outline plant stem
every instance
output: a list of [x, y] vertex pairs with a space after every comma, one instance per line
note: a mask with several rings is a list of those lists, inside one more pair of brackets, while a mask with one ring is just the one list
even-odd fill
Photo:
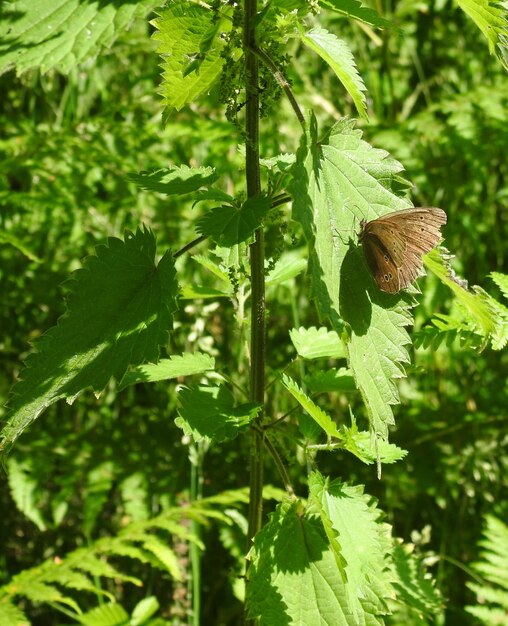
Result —
[[[249, 198], [261, 194], [259, 154], [259, 106], [258, 61], [253, 51], [256, 47], [255, 34], [255, 23], [257, 11], [257, 0], [244, 0], [244, 21], [243, 44], [245, 60], [246, 90], [246, 113], [245, 128], [246, 150], [246, 172], [247, 194]], [[261, 228], [256, 231], [256, 240], [250, 247], [250, 256], [252, 291], [251, 298], [251, 344], [250, 399], [264, 405], [265, 370], [265, 286], [264, 263], [264, 234]], [[250, 493], [248, 523], [248, 550], [252, 540], [261, 527], [262, 512], [263, 466], [263, 435], [259, 428], [252, 428], [251, 433], [250, 472]], [[256, 419], [259, 426], [262, 422], [264, 414], [262, 410]], [[252, 620], [246, 620], [247, 624], [253, 624]], [[247, 582], [248, 580], [248, 562], [247, 564]]]
[[295, 98], [288, 81], [269, 56], [262, 50], [256, 46], [254, 46], [253, 51], [263, 62], [270, 70], [282, 89], [283, 89], [294, 111], [296, 116], [300, 123], [304, 132], [306, 128], [305, 119]]

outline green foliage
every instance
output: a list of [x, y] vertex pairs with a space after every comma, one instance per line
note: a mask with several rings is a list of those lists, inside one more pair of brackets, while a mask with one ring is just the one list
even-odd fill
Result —
[[351, 97], [360, 116], [367, 118], [365, 92], [366, 88], [354, 62], [354, 58], [346, 42], [339, 40], [335, 35], [321, 28], [315, 28], [301, 35], [302, 42], [324, 59], [328, 63], [344, 86]]
[[306, 506], [300, 502], [283, 502], [256, 539], [250, 555], [253, 565], [250, 572], [247, 600], [248, 615], [260, 618], [260, 624], [282, 623], [286, 620], [303, 623], [311, 623], [317, 614], [323, 623], [351, 625], [359, 623], [382, 624], [382, 615], [387, 613], [386, 601], [392, 594], [391, 584], [382, 572], [390, 565], [385, 556], [389, 543], [386, 525], [381, 522], [379, 512], [359, 488], [354, 488], [335, 481], [328, 484], [319, 474], [309, 476], [310, 504]]
[[498, 56], [508, 69], [508, 64], [502, 52], [508, 50], [508, 21], [506, 15], [505, 7], [492, 0], [457, 0], [458, 5], [468, 14], [487, 39], [490, 53]]
[[484, 531], [484, 539], [478, 542], [482, 549], [480, 556], [481, 560], [473, 564], [473, 568], [480, 579], [478, 583], [469, 582], [468, 587], [476, 594], [478, 603], [476, 606], [468, 606], [466, 610], [480, 620], [482, 624], [491, 625], [503, 625], [508, 624], [508, 586], [506, 575], [508, 564], [508, 527], [496, 517], [490, 515], [486, 517], [486, 527]]
[[167, 107], [179, 110], [196, 99], [201, 94], [209, 89], [220, 76], [224, 61], [220, 54], [224, 44], [223, 34], [229, 30], [231, 23], [226, 16], [215, 19], [213, 14], [204, 7], [186, 0], [181, 0], [173, 3], [152, 23], [158, 30], [154, 38], [159, 42], [159, 53], [164, 56], [164, 80], [162, 93]]
[[[119, 619], [119, 612], [125, 612], [121, 606], [114, 606], [98, 608], [84, 616], [79, 605], [72, 597], [72, 591], [84, 591], [113, 599], [113, 594], [102, 586], [101, 579], [118, 581], [141, 586], [142, 580], [123, 573], [121, 567], [110, 562], [116, 558], [125, 557], [147, 566], [158, 568], [177, 580], [182, 576], [181, 563], [173, 549], [168, 546], [168, 541], [178, 539], [195, 544], [203, 549], [203, 543], [188, 530], [186, 520], [190, 519], [199, 520], [200, 524], [206, 524], [213, 519], [225, 524], [231, 524], [230, 518], [221, 511], [222, 507], [238, 506], [248, 499], [245, 490], [225, 492], [219, 497], [201, 501], [187, 508], [177, 507], [169, 508], [162, 514], [151, 519], [135, 522], [122, 529], [116, 537], [99, 539], [86, 547], [67, 554], [66, 559], [49, 560], [32, 569], [26, 570], [12, 579], [9, 584], [0, 588], [0, 614], [5, 616], [5, 624], [18, 624], [20, 619], [26, 619], [13, 603], [15, 599], [24, 598], [32, 602], [49, 603], [65, 611], [70, 609], [70, 613], [79, 623], [88, 624], [97, 623], [96, 618], [113, 613]], [[138, 619], [154, 610], [153, 599], [146, 611], [142, 606], [137, 609]]]
[[[62, 624], [62, 618], [85, 624], [240, 624], [247, 578], [247, 608], [262, 624], [470, 624], [475, 616], [492, 624], [505, 608], [503, 528], [493, 525], [480, 558], [482, 582], [468, 590], [456, 567], [478, 560], [479, 512], [507, 516], [508, 441], [505, 432], [508, 323], [505, 207], [507, 194], [508, 80], [500, 62], [506, 64], [506, 6], [492, 2], [418, 3], [408, 0], [371, 7], [354, 0], [275, 0], [257, 5], [255, 49], [243, 47], [244, 3], [172, 1], [149, 23], [150, 2], [87, 3], [38, 1], [2, 4], [0, 38], [2, 84], [0, 153], [0, 287], [1, 291], [0, 394], [6, 401], [11, 380], [19, 379], [3, 418], [8, 480], [0, 493], [5, 547], [0, 559], [0, 624]], [[455, 259], [442, 248], [425, 258], [429, 276], [416, 287], [392, 297], [376, 289], [357, 243], [361, 221], [413, 205], [401, 161], [416, 205], [444, 207], [449, 220], [442, 232]], [[254, 538], [247, 574], [244, 567], [246, 536], [261, 518], [261, 496], [283, 500]], [[244, 122], [254, 94], [259, 98], [259, 137], [248, 136]], [[263, 402], [253, 402], [260, 364], [266, 373]], [[67, 309], [57, 286], [79, 266], [70, 284]], [[255, 469], [263, 468], [265, 481], [285, 485], [286, 495], [261, 483]], [[247, 58], [259, 61], [257, 86], [245, 64]], [[263, 232], [264, 259], [252, 256]], [[248, 483], [250, 470], [251, 493], [229, 489]], [[374, 463], [383, 468], [382, 481], [376, 481]], [[250, 193], [258, 177], [262, 194]]]
[[101, 49], [110, 47], [121, 33], [127, 29], [134, 18], [144, 16], [158, 4], [157, 0], [142, 0], [133, 4], [123, 3], [84, 4], [76, 0], [24, 0], [4, 3], [0, 15], [0, 74], [13, 66], [21, 73], [33, 68], [38, 68], [44, 72], [54, 68], [66, 73], [72, 70], [78, 64], [94, 57]]
[[[477, 285], [470, 291], [466, 282], [456, 276], [436, 254], [432, 253], [427, 256], [426, 263], [453, 292], [456, 297], [451, 315], [437, 314], [431, 320], [433, 326], [427, 326], [415, 335], [415, 345], [436, 348], [445, 340], [449, 344], [458, 338], [463, 347], [477, 348], [486, 344], [490, 339], [493, 350], [500, 350], [505, 346], [508, 340], [508, 308], [504, 306]], [[503, 281], [503, 275], [498, 275]]]
[[311, 134], [300, 149], [292, 189], [294, 200], [294, 219], [300, 222], [312, 247], [310, 264], [313, 292], [321, 319], [329, 318], [335, 330], [341, 334], [346, 329], [349, 363], [368, 408], [371, 426], [376, 436], [386, 439], [389, 425], [393, 424], [392, 406], [399, 397], [393, 380], [403, 375], [402, 365], [410, 359], [404, 346], [410, 342], [405, 328], [410, 322], [409, 310], [413, 303], [411, 297], [381, 293], [375, 286], [357, 246], [347, 243], [347, 233], [354, 237], [355, 221], [371, 217], [369, 213], [407, 208], [407, 200], [392, 193], [403, 182], [399, 175], [402, 166], [383, 151], [374, 149], [362, 140], [350, 121], [343, 121], [334, 126], [326, 141], [318, 142], [315, 124], [311, 126]]
[[2, 434], [4, 450], [8, 449], [28, 426], [50, 405], [62, 398], [72, 400], [87, 387], [101, 393], [112, 375], [119, 381], [129, 365], [157, 359], [157, 346], [165, 342], [175, 308], [177, 287], [172, 259], [168, 254], [155, 266], [155, 237], [147, 230], [138, 230], [136, 234], [128, 234], [124, 242], [111, 237], [107, 246], [97, 247], [97, 256], [90, 257], [83, 269], [76, 273], [71, 295], [68, 314], [61, 318], [58, 325], [37, 341], [37, 351], [28, 359], [23, 377], [14, 389]]
[[175, 424], [183, 429], [186, 435], [192, 436], [193, 440], [198, 442], [205, 438], [212, 441], [219, 442], [236, 437], [255, 417], [260, 407], [254, 403], [246, 403], [235, 406], [234, 397], [225, 386], [198, 386], [181, 389], [178, 396], [181, 406], [179, 413], [179, 417], [175, 420]]

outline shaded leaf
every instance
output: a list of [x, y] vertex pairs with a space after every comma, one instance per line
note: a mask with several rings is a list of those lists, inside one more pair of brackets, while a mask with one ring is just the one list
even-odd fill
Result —
[[219, 246], [230, 247], [240, 243], [252, 243], [255, 231], [261, 226], [263, 220], [270, 208], [270, 200], [264, 196], [256, 198], [249, 198], [240, 209], [230, 205], [224, 205], [213, 209], [197, 222], [196, 231], [205, 236], [211, 236]]
[[29, 356], [19, 382], [14, 386], [2, 434], [4, 451], [8, 449], [27, 427], [49, 406], [60, 399], [65, 398], [71, 401], [88, 387], [99, 393], [111, 378], [121, 379], [129, 365], [136, 365], [144, 361], [157, 361], [159, 346], [166, 343], [176, 305], [177, 286], [172, 257], [167, 252], [155, 266], [155, 238], [149, 230], [139, 230], [134, 234], [128, 232], [125, 241], [110, 237], [107, 246], [97, 246], [96, 256], [89, 257], [69, 282], [72, 292], [69, 298], [67, 313], [59, 319], [58, 325], [50, 330], [35, 343], [36, 351]]
[[182, 388], [179, 393], [179, 399], [181, 406], [179, 410], [179, 416], [175, 421], [176, 425], [183, 429], [186, 434], [193, 437], [196, 442], [205, 439], [220, 441], [235, 438], [255, 417], [259, 410], [258, 404], [248, 403], [236, 406], [233, 395], [223, 386], [193, 386]]
[[137, 173], [129, 173], [128, 178], [143, 189], [167, 195], [180, 195], [194, 192], [205, 186], [210, 185], [218, 179], [218, 175], [213, 168], [209, 167], [192, 168], [184, 165], [176, 167], [163, 169], [150, 172], [146, 171]]

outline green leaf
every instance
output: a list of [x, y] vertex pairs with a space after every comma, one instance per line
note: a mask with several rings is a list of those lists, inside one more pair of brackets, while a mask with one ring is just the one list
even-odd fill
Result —
[[[225, 44], [222, 35], [231, 29], [231, 22], [224, 17], [217, 19], [215, 14], [203, 6], [183, 0], [176, 0], [152, 22], [157, 30], [153, 37], [159, 42], [158, 50], [163, 59], [162, 65], [164, 82], [160, 91], [168, 108], [179, 110], [202, 94], [208, 92], [213, 84], [220, 77], [224, 59], [220, 56]], [[224, 6], [223, 11], [228, 10]]]
[[289, 334], [292, 342], [300, 357], [307, 359], [330, 358], [346, 358], [346, 353], [344, 345], [335, 331], [329, 331], [323, 327], [318, 329], [314, 327], [306, 329], [302, 327], [298, 329], [292, 329]]
[[375, 10], [369, 7], [363, 6], [361, 2], [357, 0], [319, 0], [319, 3], [326, 8], [346, 16], [346, 17], [355, 19], [371, 26], [379, 28], [388, 28], [393, 27], [393, 23], [380, 16], [380, 14]]
[[[291, 153], [285, 153], [269, 158], [260, 158], [260, 165], [265, 168], [269, 170], [283, 172], [288, 171], [293, 164], [294, 164], [296, 159], [296, 155]], [[246, 149], [242, 146], [243, 151]]]
[[300, 37], [303, 43], [315, 52], [328, 63], [339, 79], [351, 97], [360, 116], [365, 119], [368, 119], [365, 94], [366, 90], [365, 84], [357, 70], [351, 50], [345, 41], [339, 39], [333, 34], [324, 29], [317, 27], [305, 33], [300, 33]]
[[508, 275], [498, 272], [492, 272], [490, 275], [494, 282], [498, 286], [502, 293], [504, 297], [508, 299]]
[[157, 612], [160, 607], [158, 599], [154, 596], [149, 596], [140, 601], [134, 608], [129, 626], [141, 626], [153, 615]]
[[132, 371], [126, 373], [119, 385], [120, 390], [130, 385], [142, 382], [153, 382], [172, 379], [184, 376], [189, 376], [199, 374], [214, 369], [215, 363], [214, 359], [207, 354], [199, 353], [186, 353], [181, 356], [172, 356], [168, 359], [162, 359], [156, 364], [147, 364], [139, 366]]
[[87, 474], [83, 492], [84, 498], [83, 528], [86, 536], [91, 536], [97, 519], [108, 499], [109, 493], [112, 487], [115, 476], [115, 467], [112, 461], [105, 461], [93, 467]]
[[314, 393], [333, 392], [353, 392], [357, 391], [354, 379], [350, 370], [345, 368], [333, 369], [334, 368], [324, 371], [320, 371], [305, 377], [305, 382], [308, 389]]
[[491, 515], [485, 517], [486, 526], [484, 530], [484, 537], [479, 544], [482, 548], [479, 560], [473, 564], [473, 568], [481, 577], [484, 582], [477, 584], [470, 582], [466, 585], [478, 596], [478, 605], [466, 607], [467, 612], [475, 616], [485, 624], [493, 626], [497, 624], [504, 625], [508, 623], [507, 617], [508, 611], [508, 584], [506, 576], [508, 565], [508, 527], [503, 521]]
[[291, 252], [282, 253], [282, 255], [275, 264], [274, 268], [271, 270], [266, 278], [266, 287], [273, 286], [285, 283], [289, 281], [305, 271], [307, 264], [306, 260], [302, 258], [301, 252]]
[[340, 543], [341, 558], [345, 563], [345, 572], [347, 579], [345, 586], [347, 601], [353, 615], [355, 623], [359, 623], [365, 613], [377, 615], [387, 614], [386, 600], [395, 596], [391, 583], [391, 577], [386, 571], [391, 562], [386, 556], [391, 552], [390, 528], [382, 522], [381, 512], [376, 509], [373, 499], [364, 494], [361, 487], [348, 485], [339, 480], [329, 481], [315, 471], [309, 478], [310, 500], [318, 503], [323, 521], [327, 518]]
[[177, 286], [172, 257], [167, 252], [155, 266], [155, 237], [148, 229], [138, 230], [135, 234], [128, 232], [125, 241], [110, 237], [107, 246], [97, 246], [96, 255], [88, 258], [83, 268], [75, 273], [73, 280], [69, 282], [72, 292], [69, 298], [68, 311], [57, 324], [36, 342], [37, 351], [29, 356], [19, 382], [14, 387], [2, 434], [4, 451], [8, 449], [28, 426], [50, 405], [63, 398], [71, 401], [87, 388], [100, 393], [112, 376], [120, 381], [129, 365], [137, 365], [143, 361], [157, 361], [159, 345], [166, 343], [176, 305]]
[[375, 462], [379, 459], [382, 463], [390, 464], [402, 459], [407, 455], [407, 451], [383, 440], [374, 440], [371, 433], [364, 431], [358, 431], [356, 421], [352, 415], [352, 426], [348, 427], [344, 425], [341, 430], [341, 438], [344, 449], [350, 452], [366, 464], [371, 464]]
[[462, 308], [462, 315], [453, 317], [440, 315], [433, 316], [432, 322], [438, 328], [445, 331], [456, 330], [467, 339], [475, 339], [471, 335], [481, 336], [484, 344], [491, 338], [493, 349], [498, 350], [503, 348], [508, 340], [508, 308], [497, 301], [480, 287], [475, 285], [470, 291], [466, 283], [455, 275], [449, 264], [450, 255], [444, 248], [440, 255], [436, 250], [425, 256], [425, 265], [435, 273], [452, 291], [456, 297], [456, 301]]
[[175, 421], [176, 425], [183, 429], [186, 435], [193, 437], [196, 442], [206, 439], [218, 442], [235, 438], [256, 416], [259, 410], [259, 405], [251, 403], [235, 406], [234, 396], [223, 386], [193, 386], [182, 388], [179, 393], [179, 398], [181, 406], [179, 410], [179, 417]]
[[310, 247], [309, 272], [311, 276], [314, 298], [321, 320], [328, 318], [332, 326], [347, 343], [349, 364], [368, 410], [371, 428], [378, 437], [387, 438], [389, 424], [393, 424], [392, 405], [399, 401], [395, 380], [403, 376], [403, 364], [410, 361], [405, 345], [410, 341], [405, 327], [411, 323], [410, 309], [414, 302], [410, 295], [402, 292], [396, 295], [381, 292], [374, 283], [358, 245], [358, 224], [362, 218], [368, 220], [389, 212], [411, 206], [407, 200], [394, 194], [392, 188], [400, 190], [403, 182], [399, 175], [403, 167], [384, 151], [373, 148], [361, 139], [361, 134], [350, 120], [342, 120], [332, 128], [328, 140], [318, 142], [316, 124], [312, 119], [310, 135], [304, 138], [300, 149], [291, 187], [294, 219], [301, 223]]
[[30, 622], [26, 615], [6, 598], [0, 598], [0, 623], [4, 626], [27, 626]]
[[210, 185], [218, 179], [218, 175], [212, 167], [191, 168], [187, 166], [183, 165], [182, 166], [157, 170], [150, 172], [129, 173], [128, 178], [143, 189], [167, 195], [181, 195], [194, 192], [205, 186]]
[[[413, 552], [414, 548], [413, 544], [403, 544], [401, 540], [396, 540], [393, 551], [394, 569], [392, 570], [396, 577], [393, 584], [398, 596], [397, 603], [415, 612], [418, 617], [425, 615], [428, 621], [425, 623], [432, 623], [437, 617], [442, 616], [444, 606], [442, 598], [436, 587], [435, 582], [426, 570], [424, 561]], [[408, 618], [397, 622], [392, 619], [392, 623], [409, 623]]]
[[[389, 548], [386, 526], [379, 522], [379, 513], [359, 489], [335, 483], [325, 487], [321, 478], [311, 475], [310, 488], [313, 505], [306, 508], [299, 502], [285, 502], [278, 506], [267, 524], [255, 538], [253, 547], [249, 555], [251, 562], [246, 602], [249, 617], [259, 619], [260, 625], [289, 624], [329, 624], [334, 626], [383, 625], [382, 616], [387, 613], [385, 598], [393, 594], [384, 571], [387, 565], [385, 555]], [[318, 508], [319, 516], [314, 513]]]
[[41, 504], [38, 500], [37, 495], [37, 490], [38, 482], [32, 475], [32, 469], [29, 458], [21, 462], [17, 458], [13, 457], [8, 460], [8, 478], [11, 495], [17, 507], [23, 514], [28, 519], [34, 523], [40, 531], [44, 531], [48, 528], [41, 514], [40, 508]]
[[35, 255], [32, 250], [16, 237], [10, 233], [0, 232], [0, 243], [9, 244], [19, 251], [28, 258], [28, 259], [37, 263], [41, 263], [42, 259]]
[[110, 603], [95, 608], [82, 615], [76, 617], [77, 621], [84, 626], [123, 626], [128, 623], [129, 616], [125, 610], [120, 604], [114, 603]]
[[230, 205], [224, 205], [213, 209], [198, 221], [196, 229], [199, 234], [206, 236], [211, 236], [219, 246], [230, 247], [240, 243], [252, 243], [255, 231], [261, 226], [263, 220], [270, 208], [270, 201], [267, 197], [248, 198], [239, 210], [235, 207]]
[[171, 548], [164, 542], [155, 536], [150, 536], [145, 539], [142, 544], [144, 549], [154, 554], [160, 562], [159, 567], [161, 567], [170, 573], [171, 577], [177, 581], [182, 581], [183, 575], [181, 568], [181, 560]]
[[128, 29], [134, 18], [142, 18], [152, 9], [160, 5], [160, 0], [141, 0], [135, 3], [125, 2], [83, 2], [79, 0], [18, 0], [14, 2], [3, 2], [0, 14], [0, 74], [14, 66], [19, 74], [36, 67], [44, 73], [53, 68], [65, 74], [87, 59], [95, 57], [102, 49], [111, 47], [118, 36]]
[[506, 6], [497, 1], [489, 0], [456, 0], [459, 6], [475, 23], [487, 40], [490, 54], [495, 54], [505, 67], [508, 69], [508, 64], [502, 52], [503, 49], [508, 51], [508, 12]]
[[330, 416], [312, 401], [298, 386], [294, 381], [284, 374], [282, 377], [282, 383], [286, 388], [302, 407], [322, 429], [326, 434], [328, 438], [340, 436], [337, 426]]

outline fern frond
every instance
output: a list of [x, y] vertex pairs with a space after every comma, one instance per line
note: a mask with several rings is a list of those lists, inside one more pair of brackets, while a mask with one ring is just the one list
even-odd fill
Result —
[[508, 579], [506, 575], [508, 568], [508, 526], [496, 517], [489, 515], [486, 519], [486, 527], [484, 531], [484, 537], [479, 544], [482, 548], [480, 555], [480, 560], [473, 564], [473, 568], [483, 579], [485, 583], [468, 583], [468, 587], [477, 594], [478, 605], [465, 607], [467, 611], [479, 619], [488, 626], [508, 626]]
[[[189, 531], [187, 519], [194, 519], [205, 525], [215, 520], [228, 525], [232, 523], [230, 515], [226, 515], [223, 510], [242, 506], [248, 502], [248, 489], [232, 490], [190, 504], [185, 507], [174, 507], [149, 520], [138, 521], [121, 530], [117, 536], [102, 538], [85, 548], [81, 548], [57, 559], [51, 559], [34, 568], [23, 571], [0, 589], [0, 625], [20, 626], [23, 613], [14, 606], [14, 598], [22, 598], [34, 602], [50, 604], [65, 611], [68, 616], [70, 609], [78, 622], [82, 613], [75, 591], [102, 595], [114, 602], [114, 596], [105, 590], [100, 580], [104, 578], [142, 586], [142, 581], [120, 568], [121, 559], [114, 566], [110, 560], [117, 557], [127, 557], [142, 564], [162, 569], [177, 581], [181, 576], [181, 566], [171, 544], [174, 538], [194, 544], [201, 550], [205, 547], [196, 535]], [[268, 489], [263, 493], [265, 498], [282, 498], [282, 492]], [[74, 590], [72, 597], [68, 590]]]

